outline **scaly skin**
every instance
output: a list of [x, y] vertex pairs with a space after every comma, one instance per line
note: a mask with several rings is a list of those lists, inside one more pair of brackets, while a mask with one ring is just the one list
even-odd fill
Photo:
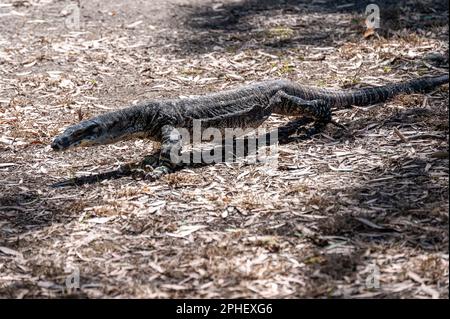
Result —
[[202, 130], [209, 128], [256, 128], [272, 114], [311, 118], [315, 120], [318, 127], [323, 127], [331, 121], [331, 109], [355, 106], [365, 106], [383, 102], [401, 93], [425, 92], [449, 82], [448, 74], [435, 77], [425, 77], [385, 86], [343, 91], [330, 90], [304, 86], [285, 80], [265, 81], [240, 88], [193, 98], [171, 100], [151, 101], [98, 116], [69, 127], [65, 132], [55, 138], [51, 147], [57, 151], [65, 150], [77, 146], [91, 146], [111, 143], [135, 137], [148, 139], [161, 143], [160, 165], [153, 174], [155, 178], [172, 170], [173, 164], [170, 159], [170, 151], [181, 150], [181, 138], [175, 129], [184, 128], [192, 132], [194, 120], [200, 121]]

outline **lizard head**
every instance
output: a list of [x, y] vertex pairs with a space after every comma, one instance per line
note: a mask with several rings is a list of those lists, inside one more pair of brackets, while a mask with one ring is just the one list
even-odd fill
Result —
[[61, 151], [69, 149], [78, 146], [90, 146], [108, 143], [112, 137], [108, 136], [105, 132], [104, 128], [99, 124], [93, 120], [85, 120], [75, 125], [71, 126], [65, 130], [62, 134], [56, 137], [53, 141], [51, 145], [52, 149], [56, 151]]
[[134, 108], [130, 108], [108, 113], [83, 121], [69, 127], [61, 134], [54, 139], [51, 145], [54, 151], [61, 151], [80, 146], [91, 146], [108, 144], [136, 137], [145, 138], [146, 136], [141, 124], [141, 118], [135, 115], [140, 113]]

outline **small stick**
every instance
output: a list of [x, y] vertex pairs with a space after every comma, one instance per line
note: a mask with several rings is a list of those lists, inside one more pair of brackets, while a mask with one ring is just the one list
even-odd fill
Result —
[[346, 130], [344, 131], [348, 131], [348, 129], [342, 124], [335, 122], [337, 121], [331, 120], [330, 123], [340, 128]]
[[402, 142], [406, 143], [407, 141], [403, 134], [395, 127], [394, 128], [394, 133], [399, 137]]

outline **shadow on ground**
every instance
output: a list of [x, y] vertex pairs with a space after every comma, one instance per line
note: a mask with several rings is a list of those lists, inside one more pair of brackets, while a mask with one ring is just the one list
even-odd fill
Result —
[[13, 243], [15, 238], [19, 235], [24, 233], [37, 231], [49, 227], [53, 224], [58, 223], [67, 223], [73, 219], [79, 217], [77, 213], [85, 207], [86, 203], [79, 198], [73, 197], [62, 199], [48, 197], [35, 191], [24, 191], [18, 189], [14, 190], [8, 190], [8, 195], [0, 196], [0, 223], [5, 222], [0, 229], [0, 241]]
[[424, 170], [429, 162], [420, 158], [404, 158], [387, 164], [385, 168], [380, 169], [378, 176], [366, 181], [361, 187], [351, 188], [332, 194], [332, 198], [348, 198], [349, 205], [343, 201], [339, 203], [334, 211], [330, 212], [331, 218], [320, 224], [321, 233], [326, 236], [344, 236], [363, 243], [371, 244], [375, 243], [387, 245], [406, 244], [415, 248], [434, 251], [448, 251], [448, 216], [442, 206], [442, 202], [448, 201], [448, 187], [444, 188], [433, 181], [433, 176]]
[[[225, 162], [231, 160], [237, 160], [239, 156], [245, 157], [257, 151], [257, 147], [267, 146], [271, 146], [272, 139], [271, 138], [275, 133], [273, 131], [266, 134], [263, 140], [265, 144], [261, 144], [261, 140], [257, 137], [245, 137], [241, 139], [234, 139], [230, 141], [232, 144], [232, 152], [227, 153], [229, 145], [226, 145], [227, 141], [223, 140], [221, 145], [216, 146], [209, 149], [194, 150], [187, 152], [188, 163], [182, 163], [174, 169], [173, 173], [185, 168], [196, 168], [209, 165], [213, 165], [217, 161], [209, 162], [195, 163], [194, 159], [204, 159], [206, 154], [210, 159], [213, 154], [220, 154], [221, 158], [219, 162]], [[158, 166], [159, 158], [159, 152], [158, 151], [147, 156], [141, 161], [123, 165], [116, 170], [68, 179], [56, 183], [50, 186], [57, 188], [62, 187], [79, 186], [89, 184], [94, 184], [106, 180], [116, 179], [129, 176], [133, 176], [139, 178], [146, 178], [149, 169], [153, 169]], [[284, 125], [276, 129], [276, 134], [278, 143], [285, 144], [295, 141], [301, 141], [309, 138], [321, 130], [312, 124], [312, 119], [303, 117], [289, 121]], [[243, 143], [238, 145], [243, 148], [243, 152], [237, 152], [237, 143], [239, 140]], [[253, 144], [256, 148], [248, 147]]]
[[[347, 1], [319, 1], [315, 2], [300, 0], [243, 0], [235, 2], [183, 6], [181, 11], [186, 13], [181, 15], [185, 31], [189, 32], [189, 36], [178, 39], [181, 53], [204, 53], [223, 49], [233, 51], [250, 48], [267, 49], [277, 49], [296, 48], [307, 45], [313, 45], [317, 47], [335, 46], [344, 40], [361, 39], [365, 29], [365, 7], [371, 3], [376, 3], [380, 9], [380, 28], [378, 32], [381, 36], [390, 37], [397, 31], [405, 30], [411, 33], [419, 31], [423, 32], [432, 31], [434, 27], [448, 25], [448, 15], [441, 14], [448, 11], [448, 2], [435, 0], [425, 1], [359, 1], [351, 3]], [[430, 37], [443, 37], [446, 35], [429, 34]]]

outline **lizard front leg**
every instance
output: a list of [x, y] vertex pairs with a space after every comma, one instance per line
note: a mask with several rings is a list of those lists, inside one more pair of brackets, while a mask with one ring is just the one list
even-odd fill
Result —
[[182, 144], [181, 135], [176, 128], [171, 125], [166, 125], [162, 128], [161, 137], [162, 135], [161, 148], [159, 158], [157, 166], [153, 170], [153, 171], [145, 175], [145, 179], [152, 180], [157, 179], [166, 174], [173, 172], [180, 163], [180, 160]]

